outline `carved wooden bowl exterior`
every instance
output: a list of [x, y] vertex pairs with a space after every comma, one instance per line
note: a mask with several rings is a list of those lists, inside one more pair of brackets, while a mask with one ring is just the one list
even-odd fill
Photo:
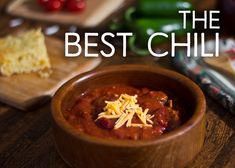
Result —
[[[160, 68], [156, 68], [142, 65], [122, 65], [118, 66], [113, 66], [86, 73], [75, 77], [63, 85], [56, 93], [52, 101], [52, 112], [54, 136], [57, 149], [62, 158], [71, 166], [77, 168], [182, 168], [197, 155], [203, 145], [205, 134], [205, 111], [206, 107], [204, 95], [197, 85], [187, 78], [175, 72]], [[68, 104], [74, 103], [75, 97], [83, 93], [89, 88], [98, 87], [110, 84], [123, 84], [148, 87], [157, 90], [166, 90], [174, 94], [185, 102], [184, 104], [186, 109], [188, 118], [180, 127], [168, 133], [166, 133], [153, 140], [111, 140], [94, 137], [79, 132], [67, 123], [63, 116], [62, 111], [65, 110]]]

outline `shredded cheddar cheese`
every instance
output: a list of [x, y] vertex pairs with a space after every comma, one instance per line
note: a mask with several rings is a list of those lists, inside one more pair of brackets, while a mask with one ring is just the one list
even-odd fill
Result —
[[[117, 100], [113, 101], [105, 101], [106, 105], [103, 109], [104, 111], [99, 114], [97, 120], [101, 118], [114, 119], [118, 119], [115, 123], [114, 129], [117, 129], [121, 127], [126, 123], [126, 127], [141, 127], [139, 128], [146, 127], [152, 127], [153, 122], [151, 119], [155, 116], [153, 115], [148, 114], [149, 109], [147, 109], [143, 110], [137, 103], [137, 95], [133, 96], [131, 96], [127, 94], [121, 94], [119, 98]], [[141, 123], [132, 123], [132, 118], [133, 120], [134, 115], [137, 115]]]

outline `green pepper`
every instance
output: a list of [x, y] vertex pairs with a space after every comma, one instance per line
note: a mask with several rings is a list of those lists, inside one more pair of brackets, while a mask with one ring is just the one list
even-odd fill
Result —
[[191, 5], [190, 1], [184, 0], [138, 0], [137, 3], [135, 10], [136, 15], [142, 17], [153, 17], [157, 16], [164, 17], [170, 17], [178, 15], [179, 17], [178, 12], [180, 10], [192, 10], [193, 8], [192, 3]]
[[[148, 54], [147, 47], [148, 40], [151, 34], [156, 32], [160, 32], [165, 33], [169, 35], [170, 33], [174, 32], [176, 36], [184, 35], [187, 32], [191, 32], [191, 22], [186, 22], [186, 29], [183, 29], [183, 21], [182, 16], [177, 12], [180, 10], [192, 10], [192, 5], [189, 1], [185, 0], [138, 0], [136, 6], [128, 9], [125, 13], [125, 24], [113, 23], [110, 28], [115, 31], [122, 30], [126, 30], [134, 32], [134, 36], [130, 37], [128, 41], [130, 49], [136, 53], [140, 55], [144, 55]], [[167, 38], [159, 36], [152, 39], [152, 46], [168, 40]]]
[[[149, 52], [146, 51], [148, 40], [151, 35], [156, 32], [162, 32], [167, 34], [170, 35], [170, 33], [174, 32], [176, 36], [184, 35], [186, 32], [190, 32], [191, 30], [191, 22], [187, 22], [186, 25], [186, 29], [183, 29], [183, 24], [181, 19], [155, 19], [141, 18], [139, 19], [133, 20], [131, 28], [133, 30], [134, 36], [129, 39], [129, 46], [131, 50], [140, 55], [145, 55]], [[156, 45], [166, 41], [169, 39], [159, 36], [152, 39], [152, 45]], [[138, 44], [138, 47], [135, 45]], [[143, 49], [140, 48], [145, 48]]]
[[[175, 32], [176, 36], [184, 35], [186, 32], [190, 32], [191, 30], [191, 22], [187, 22], [186, 25], [186, 29], [183, 29], [183, 21], [180, 19], [161, 19], [163, 18], [155, 19], [150, 19], [140, 18], [142, 19], [137, 19], [133, 21], [132, 26], [133, 26], [132, 29], [133, 31], [136, 35], [138, 39], [137, 39], [138, 44], [143, 47], [147, 45], [148, 39], [152, 33], [153, 34], [155, 32], [162, 32], [168, 34]], [[164, 41], [167, 38], [159, 38], [159, 37], [153, 39], [152, 44], [158, 44]]]

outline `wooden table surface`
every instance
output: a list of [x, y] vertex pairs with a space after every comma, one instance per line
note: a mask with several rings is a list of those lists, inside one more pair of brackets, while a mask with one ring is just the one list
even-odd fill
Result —
[[[50, 110], [50, 101], [44, 105], [28, 112], [18, 110], [4, 104], [0, 103], [0, 168], [17, 168], [21, 167], [34, 168], [64, 168], [68, 167], [55, 150], [52, 134]], [[210, 98], [207, 97], [207, 110], [206, 114], [207, 120], [207, 127], [206, 137], [203, 149], [198, 155], [188, 166], [188, 168], [235, 168], [235, 117], [230, 114], [224, 109]], [[40, 25], [44, 27], [49, 25], [45, 23], [38, 23], [34, 21], [25, 20], [20, 26], [9, 28], [9, 22], [16, 17], [7, 16], [4, 12], [3, 1], [0, 1], [0, 37], [22, 28], [28, 28]], [[119, 59], [119, 57], [115, 57], [112, 59], [104, 59], [100, 67], [112, 64], [137, 63], [147, 64], [150, 66], [161, 66], [171, 68], [168, 60], [160, 60], [156, 62], [152, 57], [140, 58], [132, 57], [128, 57], [124, 59]], [[64, 32], [68, 30], [66, 27], [62, 27], [59, 33], [53, 35], [63, 39]]]

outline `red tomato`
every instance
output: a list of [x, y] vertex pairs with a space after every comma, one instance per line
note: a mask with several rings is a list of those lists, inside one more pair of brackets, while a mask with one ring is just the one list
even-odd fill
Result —
[[79, 12], [83, 11], [86, 6], [86, 4], [84, 0], [68, 0], [66, 3], [66, 8], [68, 11], [75, 12]]
[[63, 2], [60, 0], [47, 0], [49, 1], [45, 4], [44, 8], [48, 11], [52, 12], [59, 11], [63, 6]]

